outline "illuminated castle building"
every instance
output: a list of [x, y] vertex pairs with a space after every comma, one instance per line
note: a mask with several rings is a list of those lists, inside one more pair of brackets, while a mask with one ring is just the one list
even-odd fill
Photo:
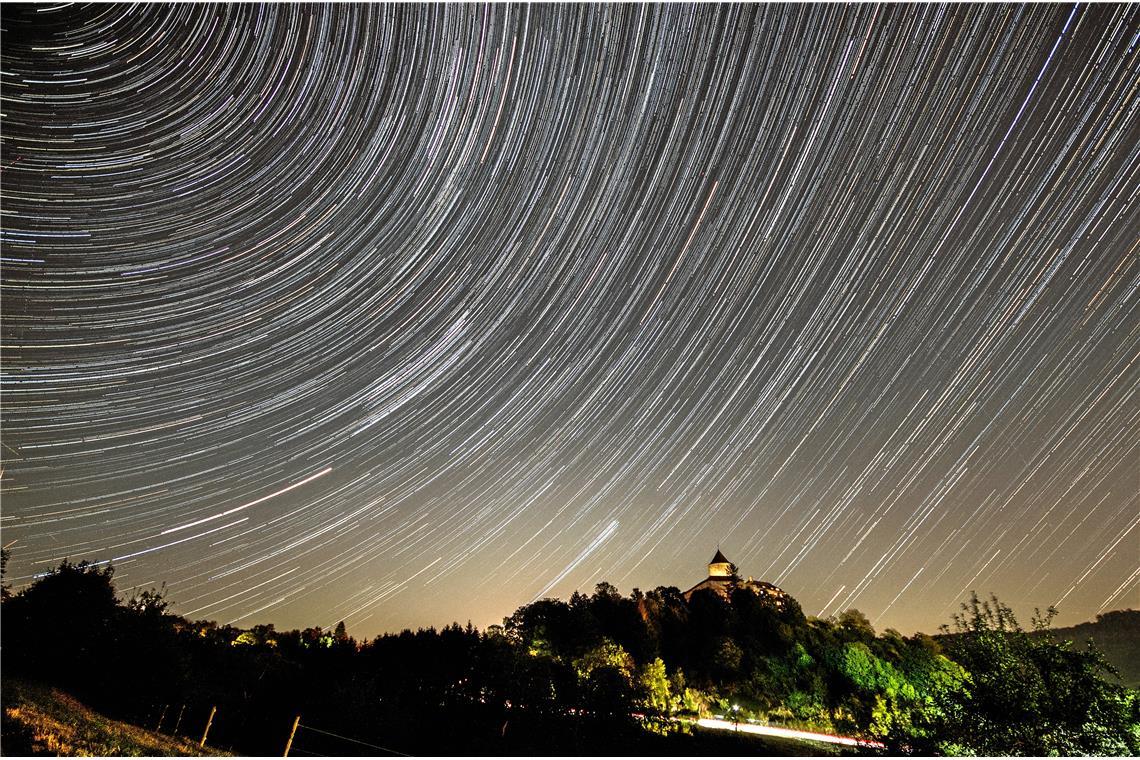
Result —
[[757, 581], [750, 577], [745, 580], [739, 576], [736, 566], [724, 556], [718, 548], [714, 556], [708, 565], [708, 577], [682, 594], [687, 602], [695, 592], [704, 589], [711, 590], [726, 600], [730, 600], [731, 590], [735, 588], [746, 588], [758, 595], [772, 598], [778, 607], [782, 607], [784, 600], [787, 596], [785, 592], [772, 584], [761, 581]]

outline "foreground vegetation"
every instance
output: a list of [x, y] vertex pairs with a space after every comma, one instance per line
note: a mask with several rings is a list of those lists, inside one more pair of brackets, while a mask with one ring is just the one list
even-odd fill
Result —
[[[389, 634], [358, 644], [340, 624], [332, 633], [317, 628], [280, 632], [263, 625], [246, 630], [170, 615], [163, 594], [151, 590], [122, 602], [115, 593], [112, 568], [66, 564], [3, 603], [4, 677], [29, 677], [67, 690], [111, 716], [150, 726], [176, 712], [199, 732], [211, 707], [218, 708], [209, 742], [247, 754], [279, 755], [295, 715], [303, 716], [295, 744], [299, 754], [375, 754], [387, 750], [415, 754], [774, 754], [834, 752], [830, 747], [692, 730], [686, 720], [709, 715], [854, 736], [884, 743], [893, 754], [1137, 755], [1140, 751], [1140, 699], [1114, 680], [1113, 670], [1095, 649], [1024, 631], [1001, 602], [970, 599], [945, 636], [902, 636], [891, 630], [879, 635], [857, 610], [826, 620], [806, 618], [793, 599], [777, 601], [738, 587], [726, 601], [712, 592], [698, 592], [687, 602], [675, 587], [623, 596], [607, 583], [567, 601], [545, 599], [523, 607], [500, 625], [481, 632], [469, 625]], [[1051, 618], [1034, 618], [1043, 631]]]
[[210, 747], [200, 748], [197, 742], [166, 736], [99, 715], [57, 689], [6, 679], [3, 688], [3, 729], [0, 745], [4, 755], [119, 756], [143, 757], [166, 756], [215, 756], [227, 754]]

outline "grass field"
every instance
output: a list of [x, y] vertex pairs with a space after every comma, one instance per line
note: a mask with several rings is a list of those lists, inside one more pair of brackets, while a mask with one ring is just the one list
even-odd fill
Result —
[[0, 736], [0, 755], [99, 756], [216, 756], [229, 754], [210, 747], [199, 748], [197, 743], [160, 734], [129, 724], [109, 719], [93, 711], [68, 695], [56, 689], [18, 681], [6, 680], [2, 683], [3, 701], [2, 732]]

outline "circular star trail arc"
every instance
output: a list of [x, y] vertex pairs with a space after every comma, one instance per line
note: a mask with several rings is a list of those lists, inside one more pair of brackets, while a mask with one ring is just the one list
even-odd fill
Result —
[[1140, 193], [1140, 13], [1135, 6], [248, 5], [6, 6], [3, 13], [3, 527], [18, 584], [66, 558], [115, 562], [121, 587], [166, 583], [178, 613], [246, 624], [328, 625], [344, 618], [356, 633], [467, 619], [488, 625], [534, 597], [612, 581], [621, 587], [692, 584], [718, 541], [746, 573], [780, 584], [819, 615], [857, 605], [881, 625], [932, 630], [975, 587], [1020, 605], [1058, 603], [1070, 621], [1140, 601], [1138, 559]]

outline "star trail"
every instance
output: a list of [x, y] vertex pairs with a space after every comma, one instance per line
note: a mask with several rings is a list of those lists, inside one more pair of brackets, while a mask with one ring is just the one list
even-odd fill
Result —
[[176, 613], [243, 625], [330, 626], [343, 618], [354, 635], [461, 620], [487, 626], [540, 595], [564, 596], [607, 579], [623, 590], [695, 584], [718, 543], [744, 573], [782, 586], [815, 615], [859, 607], [878, 627], [933, 631], [974, 588], [1023, 609], [1057, 603], [1063, 624], [1140, 603], [1140, 8], [1128, 5], [110, 5], [4, 5], [2, 62], [3, 536], [17, 588], [66, 559], [113, 562], [121, 589], [166, 583]]

